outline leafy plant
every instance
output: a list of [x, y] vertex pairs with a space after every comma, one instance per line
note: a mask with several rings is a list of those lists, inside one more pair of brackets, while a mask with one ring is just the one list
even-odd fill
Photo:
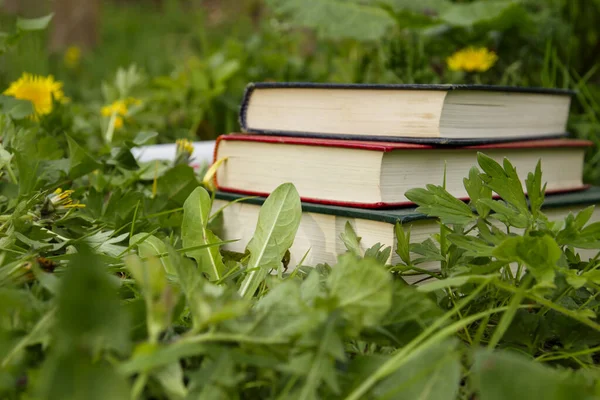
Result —
[[[300, 197], [290, 182], [273, 191], [262, 207], [253, 238], [242, 255], [219, 250], [229, 238], [217, 238], [218, 220], [210, 192], [201, 186], [198, 172], [184, 165], [162, 163], [159, 175], [152, 171], [148, 180], [146, 166], [122, 164], [128, 148], [108, 154], [89, 154], [70, 136], [68, 154], [32, 152], [29, 140], [50, 137], [48, 132], [23, 129], [10, 135], [15, 123], [8, 121], [2, 163], [0, 298], [5, 306], [0, 313], [0, 392], [5, 397], [67, 398], [77, 396], [96, 398], [339, 398], [349, 399], [370, 398], [529, 398], [543, 392], [554, 398], [598, 398], [597, 379], [592, 373], [600, 343], [600, 325], [597, 320], [598, 260], [582, 260], [574, 253], [577, 248], [600, 249], [599, 223], [588, 223], [593, 207], [559, 221], [549, 221], [542, 211], [544, 189], [541, 164], [526, 176], [527, 199], [517, 172], [507, 159], [501, 165], [481, 153], [464, 183], [472, 199], [469, 205], [449, 195], [442, 186], [431, 185], [406, 192], [419, 206], [417, 210], [440, 220], [440, 233], [420, 243], [411, 242], [409, 226], [396, 226], [398, 264], [387, 265], [392, 244], [379, 244], [363, 252], [352, 226], [347, 225], [342, 238], [348, 249], [334, 265], [306, 266], [286, 265], [285, 259], [301, 220]], [[406, 285], [403, 277], [420, 273], [424, 281], [418, 286]], [[74, 190], [61, 197], [52, 191], [66, 182]], [[57, 166], [41, 175], [32, 172], [41, 164]], [[439, 264], [439, 272], [427, 269], [433, 262]], [[78, 198], [85, 207], [72, 207]]]

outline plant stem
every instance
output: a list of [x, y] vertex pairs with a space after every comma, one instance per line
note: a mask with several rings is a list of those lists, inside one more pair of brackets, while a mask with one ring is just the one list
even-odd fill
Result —
[[11, 165], [10, 167], [10, 163], [9, 162], [6, 166], [8, 174], [13, 184], [18, 184], [18, 182], [16, 176], [13, 171]]
[[274, 338], [263, 338], [237, 334], [219, 333], [210, 333], [198, 335], [190, 336], [180, 340], [178, 343], [194, 343], [217, 342], [232, 342], [245, 343], [271, 345], [282, 344], [288, 343], [288, 339]]
[[[4, 215], [0, 215], [0, 222], [6, 222], [12, 219], [13, 217], [12, 215], [6, 214]], [[28, 215], [23, 215], [19, 217], [18, 218], [18, 219], [25, 220], [33, 220], [33, 217], [34, 216], [26, 214]]]
[[[600, 325], [591, 320], [587, 318], [583, 317], [576, 312], [565, 308], [550, 301], [530, 293], [525, 292], [524, 296], [544, 306], [554, 310], [560, 313], [570, 317], [575, 320], [595, 330], [600, 332]], [[517, 293], [518, 289], [494, 280], [493, 284], [499, 288], [513, 293]]]
[[496, 328], [492, 337], [488, 344], [488, 348], [491, 349], [495, 348], [505, 333], [513, 319], [524, 297], [525, 293], [533, 279], [531, 275], [528, 275], [522, 285], [518, 289], [516, 293], [512, 298], [508, 306], [508, 311], [504, 313], [497, 327]]

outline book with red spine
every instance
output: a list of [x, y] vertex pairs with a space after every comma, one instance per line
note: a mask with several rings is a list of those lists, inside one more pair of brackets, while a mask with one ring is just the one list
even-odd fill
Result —
[[226, 157], [215, 177], [215, 185], [220, 191], [250, 195], [267, 196], [280, 184], [290, 182], [295, 185], [303, 201], [313, 203], [369, 208], [388, 208], [414, 205], [404, 195], [407, 190], [429, 184], [442, 185], [445, 179], [446, 188], [451, 195], [465, 200], [469, 199], [463, 181], [472, 167], [478, 167], [477, 154], [482, 153], [501, 163], [507, 157], [516, 169], [525, 191], [525, 179], [528, 173], [534, 171], [539, 159], [543, 172], [542, 181], [547, 184], [547, 194], [581, 190], [589, 187], [582, 181], [585, 151], [592, 145], [591, 141], [575, 139], [552, 139], [496, 143], [468, 146], [439, 146], [411, 143], [257, 135], [238, 133], [220, 135], [216, 142], [213, 162]]

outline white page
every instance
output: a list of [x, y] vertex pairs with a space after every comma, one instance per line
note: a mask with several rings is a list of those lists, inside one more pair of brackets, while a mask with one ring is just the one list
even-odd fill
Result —
[[[155, 160], [164, 160], [173, 161], [176, 153], [176, 143], [169, 143], [167, 144], [162, 144], [136, 147], [131, 149], [133, 155], [139, 162], [145, 162]], [[202, 164], [206, 163], [211, 164], [213, 160], [213, 154], [215, 145], [215, 141], [203, 141], [199, 142], [193, 142], [194, 150], [192, 157], [192, 164]]]

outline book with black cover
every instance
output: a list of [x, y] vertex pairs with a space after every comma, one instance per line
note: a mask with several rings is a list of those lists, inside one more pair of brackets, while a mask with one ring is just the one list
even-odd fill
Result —
[[[404, 228], [411, 230], [411, 243], [420, 243], [439, 231], [439, 226], [436, 219], [416, 212], [416, 208], [409, 208], [378, 210], [309, 203], [303, 202], [301, 223], [290, 251], [290, 267], [295, 267], [304, 257], [304, 264], [313, 266], [322, 263], [335, 264], [337, 256], [347, 251], [340, 236], [345, 230], [346, 222], [351, 225], [360, 239], [361, 246], [364, 250], [378, 243], [392, 247], [392, 252], [389, 262], [396, 264], [399, 260], [396, 251], [395, 223], [400, 222]], [[223, 245], [226, 250], [243, 253], [247, 244], [254, 234], [260, 208], [266, 198], [260, 197], [248, 198], [242, 195], [217, 191], [213, 205], [213, 212], [223, 209], [221, 214], [214, 220], [215, 233], [222, 239], [239, 241]], [[600, 187], [591, 187], [583, 191], [550, 195], [546, 195], [542, 209], [550, 220], [562, 220], [571, 212], [576, 213], [589, 206], [600, 204]], [[576, 249], [582, 259], [594, 257], [600, 249]], [[600, 221], [600, 208], [596, 207], [588, 224]], [[440, 266], [435, 263], [419, 264], [420, 268], [434, 270]], [[413, 276], [413, 281], [421, 278]], [[504, 228], [499, 223], [498, 228]]]
[[520, 140], [529, 140], [567, 137], [566, 125], [573, 91], [560, 89], [485, 85], [447, 84], [350, 84], [295, 82], [261, 82], [247, 84], [239, 113], [239, 120], [242, 132], [269, 135], [383, 141], [394, 141], [443, 145], [472, 145]]

